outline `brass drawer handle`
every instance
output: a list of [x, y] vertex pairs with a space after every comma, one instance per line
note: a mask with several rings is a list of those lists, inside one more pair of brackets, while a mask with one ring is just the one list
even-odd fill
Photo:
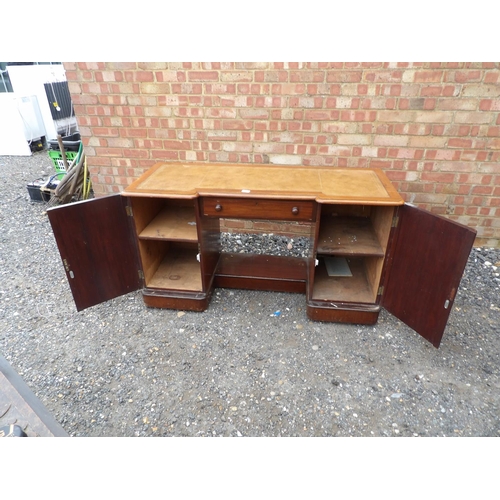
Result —
[[299, 208], [297, 207], [293, 207], [292, 210], [291, 209], [293, 215], [298, 215], [299, 213]]
[[222, 205], [218, 204], [215, 207], [215, 211], [219, 212], [222, 211]]

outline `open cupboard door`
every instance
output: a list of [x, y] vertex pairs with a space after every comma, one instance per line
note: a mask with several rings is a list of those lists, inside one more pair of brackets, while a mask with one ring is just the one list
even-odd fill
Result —
[[132, 233], [131, 218], [127, 216], [126, 201], [120, 194], [56, 207], [48, 210], [48, 214], [74, 299], [78, 311], [133, 291], [142, 287], [142, 281], [139, 270], [138, 256]]
[[476, 235], [476, 231], [453, 221], [407, 204], [399, 208], [398, 215], [399, 219], [395, 235], [396, 241], [389, 259], [388, 275], [384, 287], [381, 303], [388, 311], [432, 343], [435, 347], [439, 347], [461, 278]]

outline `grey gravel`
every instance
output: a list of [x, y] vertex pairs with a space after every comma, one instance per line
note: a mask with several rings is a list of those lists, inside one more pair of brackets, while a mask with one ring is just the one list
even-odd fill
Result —
[[[365, 326], [310, 322], [306, 316], [304, 295], [296, 294], [219, 289], [214, 294], [208, 311], [201, 313], [145, 308], [139, 291], [77, 313], [43, 204], [30, 201], [25, 185], [37, 177], [51, 175], [52, 166], [46, 151], [27, 157], [0, 157], [0, 219], [1, 223], [0, 272], [0, 352], [71, 436], [500, 436], [500, 249], [473, 249], [439, 350], [384, 310], [375, 326]], [[267, 235], [254, 244], [268, 249], [307, 252], [300, 241]], [[224, 237], [230, 251], [245, 246], [253, 236], [233, 235]]]
[[289, 237], [272, 233], [255, 234], [221, 233], [221, 244], [223, 252], [236, 253], [269, 254], [280, 256], [307, 257], [310, 251], [310, 239], [303, 237]]

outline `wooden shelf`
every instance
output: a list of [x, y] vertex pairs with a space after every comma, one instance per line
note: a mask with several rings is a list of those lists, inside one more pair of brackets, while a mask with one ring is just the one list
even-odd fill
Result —
[[167, 254], [152, 277], [145, 285], [149, 288], [154, 288], [178, 290], [193, 291], [202, 291], [202, 284], [200, 263], [196, 259], [197, 254], [196, 250], [183, 248], [182, 250], [173, 248]]
[[376, 234], [369, 217], [340, 216], [336, 217], [331, 216], [321, 218], [317, 249], [318, 254], [353, 256], [373, 256], [384, 257], [384, 251], [379, 242]]
[[320, 259], [319, 265], [315, 268], [315, 274], [312, 300], [364, 303], [373, 303], [376, 297], [368, 278], [363, 259], [348, 259], [349, 266], [352, 273], [352, 277], [334, 277], [328, 276], [324, 260]]
[[196, 219], [194, 207], [174, 207], [168, 206], [163, 209], [147, 226], [139, 235], [139, 239], [156, 239], [195, 242], [197, 241], [197, 236]]

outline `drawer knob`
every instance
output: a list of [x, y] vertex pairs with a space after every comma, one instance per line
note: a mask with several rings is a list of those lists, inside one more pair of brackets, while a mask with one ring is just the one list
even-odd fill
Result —
[[222, 211], [222, 205], [218, 204], [215, 206], [215, 210], [218, 212]]
[[299, 213], [299, 208], [297, 207], [293, 207], [292, 210], [292, 214], [294, 215], [298, 215]]

